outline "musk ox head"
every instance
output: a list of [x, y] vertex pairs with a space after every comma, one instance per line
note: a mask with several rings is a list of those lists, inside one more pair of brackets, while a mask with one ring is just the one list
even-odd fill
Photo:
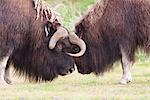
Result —
[[[94, 66], [93, 60], [89, 60], [92, 59], [92, 55], [93, 56], [89, 49], [90, 49], [89, 46], [90, 48], [90, 44], [88, 44], [89, 42], [88, 41], [93, 41], [89, 39], [90, 40], [87, 40], [87, 34], [85, 29], [86, 25], [83, 24], [85, 23], [81, 21], [81, 23], [76, 24], [75, 29], [75, 34], [76, 34], [85, 41], [87, 48], [86, 52], [83, 56], [76, 58], [75, 57], [75, 62], [77, 66], [78, 72], [82, 74], [89, 74], [94, 71], [92, 71], [93, 64]], [[79, 51], [79, 48], [78, 47], [74, 45], [71, 49], [72, 53], [75, 53]]]

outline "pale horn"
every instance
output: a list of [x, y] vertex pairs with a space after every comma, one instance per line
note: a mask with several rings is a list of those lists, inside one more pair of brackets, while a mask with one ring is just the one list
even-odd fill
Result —
[[81, 51], [80, 52], [75, 54], [67, 53], [69, 55], [75, 57], [79, 57], [83, 55], [85, 53], [86, 49], [86, 45], [84, 41], [75, 34], [76, 33], [71, 32], [70, 34], [69, 32], [69, 41], [73, 44], [75, 44], [80, 47]]
[[[49, 47], [50, 49], [54, 49], [56, 44], [60, 39], [65, 39], [63, 38], [68, 37], [68, 31], [63, 27], [61, 26], [57, 28], [57, 30], [51, 38], [49, 42]], [[45, 27], [45, 30], [46, 34], [49, 34], [47, 30], [47, 27]]]
[[[51, 38], [49, 42], [49, 47], [50, 49], [54, 49], [56, 45], [56, 44], [60, 39], [64, 39], [65, 37], [69, 37], [69, 41], [73, 44], [75, 44], [80, 47], [81, 51], [80, 52], [75, 54], [70, 53], [66, 53], [69, 55], [74, 57], [78, 57], [82, 56], [85, 52], [86, 50], [86, 46], [85, 42], [74, 33], [72, 32], [70, 33], [67, 31], [68, 30], [63, 27], [61, 26], [57, 28], [57, 30]], [[46, 34], [49, 34], [46, 26], [45, 29]]]

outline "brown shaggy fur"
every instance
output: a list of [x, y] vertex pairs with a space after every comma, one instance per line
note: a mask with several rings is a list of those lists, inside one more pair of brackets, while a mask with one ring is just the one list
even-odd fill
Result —
[[44, 27], [46, 23], [39, 20], [35, 20], [36, 16], [36, 12], [33, 7], [33, 4], [32, 0], [1, 0], [0, 5], [0, 59], [1, 59], [6, 56], [10, 56], [9, 60], [8, 61], [8, 65], [13, 64], [15, 69], [21, 74], [23, 74], [27, 76], [32, 80], [36, 80], [37, 81], [41, 80], [41, 79], [46, 81], [48, 80], [52, 80], [59, 75], [66, 75], [71, 68], [73, 68], [74, 62], [73, 58], [69, 56], [64, 53], [54, 49], [55, 50], [51, 50], [48, 48], [48, 44], [50, 37], [45, 37]]
[[84, 56], [78, 58], [77, 57], [75, 61], [77, 65], [79, 73], [86, 74], [93, 72], [98, 75], [112, 68], [113, 63], [121, 58], [120, 46], [121, 47], [123, 47], [126, 53], [128, 58], [130, 61], [134, 61], [135, 51], [139, 48], [144, 48], [144, 50], [148, 53], [150, 50], [150, 0], [100, 0], [96, 5], [95, 4], [91, 10], [85, 15], [83, 17], [77, 24], [75, 28], [76, 30], [76, 34], [81, 37], [86, 42], [87, 46], [87, 50]]

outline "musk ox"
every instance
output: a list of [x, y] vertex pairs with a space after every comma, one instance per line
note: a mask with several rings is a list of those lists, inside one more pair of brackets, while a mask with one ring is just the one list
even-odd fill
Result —
[[[27, 76], [30, 80], [40, 81], [41, 80], [47, 81], [51, 81], [56, 77], [59, 75], [66, 75], [74, 70], [74, 59], [70, 56], [80, 56], [84, 54], [85, 50], [85, 43], [73, 33], [69, 33], [65, 28], [60, 25], [55, 25], [55, 23], [51, 23], [46, 21], [42, 21], [38, 19], [36, 20], [35, 21], [36, 14], [36, 10], [34, 9], [33, 2], [32, 0], [1, 0], [0, 3], [0, 84], [5, 84], [6, 82], [9, 83], [9, 71], [7, 71], [9, 68], [10, 64], [13, 64], [14, 68], [19, 74]], [[65, 42], [65, 41], [69, 40], [71, 43], [79, 45], [81, 47], [81, 51], [77, 54], [73, 54], [62, 52], [63, 47], [69, 44], [65, 44], [70, 42]], [[46, 32], [48, 36], [45, 35]]]
[[121, 84], [126, 84], [132, 80], [131, 73], [131, 68], [134, 62], [135, 53], [138, 49], [139, 48], [143, 48], [146, 52], [147, 54], [150, 50], [150, 0], [99, 0], [88, 12], [88, 13], [83, 16], [80, 21], [76, 24], [75, 29], [75, 33], [84, 40], [87, 46], [87, 50], [84, 55], [78, 58], [75, 58], [75, 62], [77, 66], [78, 72], [82, 74], [88, 74], [92, 72], [96, 74], [97, 75], [102, 74], [102, 73], [111, 69], [114, 62], [121, 60], [122, 67], [123, 71], [122, 77], [120, 81]]

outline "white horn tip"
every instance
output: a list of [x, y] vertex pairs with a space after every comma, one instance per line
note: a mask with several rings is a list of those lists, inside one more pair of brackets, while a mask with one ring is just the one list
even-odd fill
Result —
[[82, 52], [76, 54], [68, 53], [66, 52], [67, 55], [74, 57], [80, 57], [84, 55], [85, 51], [84, 52], [80, 53]]

